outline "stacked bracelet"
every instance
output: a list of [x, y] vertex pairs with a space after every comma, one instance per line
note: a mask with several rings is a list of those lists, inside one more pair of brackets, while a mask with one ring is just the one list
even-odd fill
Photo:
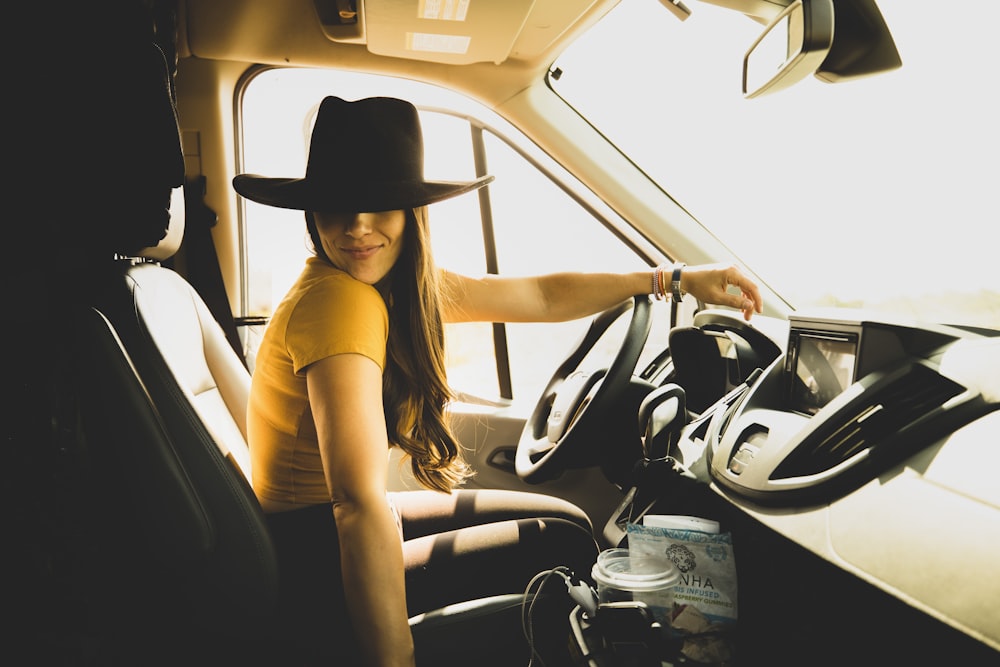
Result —
[[654, 268], [652, 276], [652, 288], [651, 292], [656, 300], [663, 300], [667, 295], [663, 281], [662, 275], [667, 268], [667, 265], [659, 265]]
[[[672, 265], [659, 265], [654, 268], [652, 276], [652, 288], [651, 292], [656, 300], [663, 300], [669, 295], [673, 301], [678, 302], [682, 300], [684, 294], [680, 287], [681, 272], [687, 265], [681, 262], [677, 262]], [[672, 271], [669, 292], [666, 288], [663, 276], [668, 270]]]

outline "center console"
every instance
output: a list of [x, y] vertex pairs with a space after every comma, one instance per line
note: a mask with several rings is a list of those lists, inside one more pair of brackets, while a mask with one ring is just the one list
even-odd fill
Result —
[[761, 504], [798, 506], [828, 501], [869, 480], [924, 447], [995, 407], [979, 386], [975, 359], [949, 364], [949, 358], [962, 357], [961, 349], [977, 336], [951, 327], [931, 327], [846, 316], [839, 312], [835, 315], [792, 315], [787, 350], [749, 386], [724, 402], [713, 415], [705, 436], [711, 479], [729, 492]]

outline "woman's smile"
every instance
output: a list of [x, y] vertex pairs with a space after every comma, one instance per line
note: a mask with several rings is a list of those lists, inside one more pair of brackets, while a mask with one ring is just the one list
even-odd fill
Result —
[[373, 285], [381, 280], [391, 271], [402, 251], [406, 218], [405, 212], [400, 209], [382, 212], [342, 213], [315, 212], [316, 226], [325, 252], [333, 264], [358, 280]]
[[378, 245], [359, 248], [351, 247], [341, 247], [341, 251], [357, 260], [365, 260], [375, 255], [384, 246]]

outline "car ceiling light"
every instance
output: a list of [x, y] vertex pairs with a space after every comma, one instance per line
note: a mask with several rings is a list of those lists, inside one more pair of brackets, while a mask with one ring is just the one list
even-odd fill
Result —
[[407, 32], [406, 37], [406, 49], [413, 51], [456, 54], [465, 54], [468, 50], [471, 40], [469, 36]]
[[465, 21], [471, 0], [420, 0], [418, 4], [418, 18], [432, 20]]
[[535, 48], [539, 38], [554, 39], [561, 31], [547, 28], [563, 11], [574, 17], [577, 10], [569, 11], [561, 0], [552, 6], [532, 0], [363, 0], [358, 0], [359, 12], [363, 6], [367, 48], [372, 54], [451, 64], [500, 63], [509, 58], [526, 25], [531, 31], [525, 48]]

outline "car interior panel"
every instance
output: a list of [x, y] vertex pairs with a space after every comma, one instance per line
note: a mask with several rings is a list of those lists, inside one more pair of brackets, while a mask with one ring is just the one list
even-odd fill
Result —
[[[254, 489], [247, 413], [257, 353], [272, 315], [313, 250], [301, 210], [263, 205], [233, 189], [236, 175], [302, 172], [323, 98], [401, 97], [419, 113], [427, 177], [450, 183], [496, 176], [475, 195], [429, 205], [435, 264], [459, 274], [497, 276], [650, 271], [653, 288], [588, 317], [556, 322], [443, 323], [451, 427], [472, 470], [468, 489], [545, 493], [585, 512], [600, 553], [629, 549], [636, 568], [644, 534], [656, 537], [657, 558], [678, 575], [667, 613], [638, 593], [606, 601], [602, 567], [548, 570], [494, 595], [473, 596], [474, 582], [456, 582], [468, 599], [409, 617], [418, 665], [593, 667], [1000, 664], [1000, 291], [995, 262], [997, 108], [986, 37], [1000, 10], [988, 0], [504, 0], [117, 0], [107, 3], [15, 3], [9, 18], [13, 39], [7, 231], [2, 253], [3, 443], [0, 464], [4, 534], [0, 662], [16, 666], [314, 665], [319, 645], [329, 665], [350, 663], [319, 635], [310, 647], [280, 630], [283, 586], [274, 534]], [[760, 287], [759, 312], [711, 304], [681, 291], [681, 274], [729, 266]], [[697, 571], [681, 540], [733, 575], [732, 620], [704, 610], [727, 594]], [[421, 486], [400, 446], [390, 446], [387, 492], [409, 492]], [[749, 290], [721, 280], [723, 293], [748, 301]]]

